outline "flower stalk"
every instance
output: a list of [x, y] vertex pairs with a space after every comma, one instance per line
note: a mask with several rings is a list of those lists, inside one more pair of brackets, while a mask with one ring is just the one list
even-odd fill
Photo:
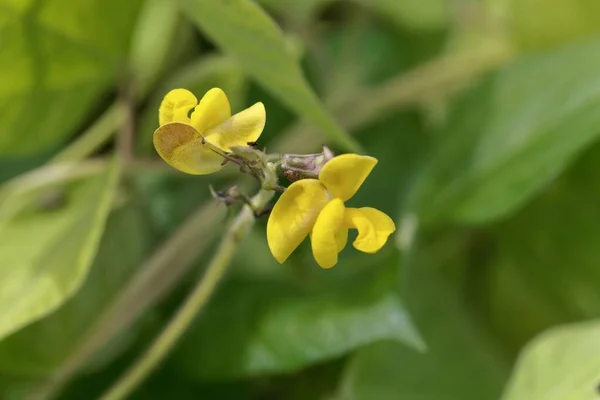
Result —
[[[245, 205], [230, 225], [217, 250], [213, 256], [204, 274], [180, 308], [151, 346], [117, 382], [117, 383], [102, 396], [100, 400], [119, 400], [127, 398], [141, 382], [145, 380], [168, 354], [199, 313], [206, 305], [225, 274], [238, 245], [247, 234], [255, 222], [255, 210], [262, 210], [266, 208], [276, 192], [269, 190], [261, 189], [250, 201], [251, 205]], [[277, 180], [276, 170], [272, 168], [265, 168], [264, 184], [276, 185]]]

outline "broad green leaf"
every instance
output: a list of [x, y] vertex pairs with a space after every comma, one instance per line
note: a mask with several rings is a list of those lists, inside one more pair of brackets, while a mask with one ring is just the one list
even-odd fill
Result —
[[94, 259], [117, 186], [120, 167], [114, 162], [108, 169], [97, 175], [71, 185], [67, 188], [62, 201], [52, 207], [57, 209], [26, 209], [6, 223], [0, 226], [0, 253], [2, 260], [0, 264], [0, 339], [5, 337], [32, 322], [50, 313], [72, 296], [77, 289], [81, 286]]
[[479, 324], [462, 297], [459, 283], [450, 278], [451, 272], [440, 268], [463, 266], [464, 246], [451, 239], [434, 246], [428, 245], [416, 254], [415, 264], [411, 267], [406, 285], [408, 307], [427, 346], [427, 351], [421, 354], [392, 342], [382, 342], [360, 349], [352, 356], [341, 384], [339, 398], [346, 400], [382, 400], [413, 399], [440, 400], [477, 400], [498, 398], [507, 372], [507, 364], [493, 342]]
[[585, 319], [600, 317], [600, 270], [597, 263], [600, 258], [600, 232], [597, 221], [600, 217], [597, 193], [600, 193], [600, 144], [596, 144], [578, 160], [573, 167], [563, 174], [541, 195], [514, 216], [489, 230], [488, 237], [493, 240], [496, 251], [490, 253], [485, 296], [480, 303], [490, 305], [485, 311], [495, 330], [515, 352], [534, 336], [553, 325]]
[[501, 0], [499, 2], [504, 3], [501, 7], [506, 10], [509, 27], [517, 43], [526, 49], [535, 49], [551, 47], [600, 33], [600, 3], [594, 0]]
[[152, 134], [158, 127], [158, 109], [163, 98], [171, 89], [182, 88], [190, 90], [199, 99], [209, 90], [214, 87], [220, 87], [226, 94], [231, 104], [233, 112], [241, 111], [246, 105], [247, 80], [240, 67], [236, 61], [227, 57], [216, 55], [201, 58], [188, 64], [181, 68], [154, 92], [140, 118], [138, 134], [138, 145], [140, 149], [154, 152], [152, 141]]
[[[143, 225], [143, 218], [140, 211], [127, 204], [122, 208], [112, 213], [109, 219], [90, 272], [80, 290], [56, 311], [45, 318], [39, 320], [6, 338], [0, 342], [0, 370], [13, 374], [37, 376], [54, 372], [88, 331], [100, 313], [114, 297], [118, 290], [123, 287], [138, 267], [147, 247], [147, 230]], [[107, 360], [107, 353], [112, 354], [119, 349], [105, 349], [101, 358]]]
[[317, 362], [340, 356], [359, 346], [383, 339], [395, 340], [415, 348], [422, 348], [422, 343], [402, 305], [395, 290], [397, 278], [395, 268], [371, 266], [371, 273], [364, 274], [351, 281], [325, 285], [318, 289], [303, 288], [289, 281], [262, 279], [237, 279], [229, 282], [191, 329], [176, 350], [171, 361], [172, 367], [180, 369], [184, 374], [201, 380], [235, 378], [294, 371]]
[[279, 28], [257, 4], [250, 0], [230, 0], [217, 2], [210, 0], [183, 0], [181, 4], [187, 16], [224, 51], [237, 58], [241, 66], [251, 76], [293, 110], [323, 130], [330, 140], [349, 151], [357, 151], [360, 147], [354, 139], [346, 133], [326, 110], [307, 82], [289, 44], [288, 44]]
[[594, 400], [598, 398], [598, 386], [600, 382], [600, 320], [558, 327], [545, 332], [526, 346], [518, 361], [506, 391], [502, 399], [507, 400]]
[[74, 0], [3, 2], [0, 20], [0, 36], [3, 40], [0, 56], [0, 154], [15, 153], [23, 154], [41, 151], [62, 141], [80, 127], [99, 97], [108, 90], [122, 71], [129, 43], [129, 38], [141, 1], [93, 0], [82, 2]]
[[450, 1], [446, 0], [352, 0], [381, 14], [401, 27], [406, 27], [419, 30], [431, 30], [442, 29], [449, 23], [451, 14]]
[[480, 223], [504, 216], [517, 209], [569, 165], [577, 153], [591, 144], [600, 135], [600, 115], [597, 111], [600, 106], [600, 38], [568, 46], [556, 51], [531, 55], [518, 60], [494, 74], [469, 93], [451, 114], [447, 125], [439, 134], [438, 146], [416, 189], [413, 204], [427, 223], [442, 220], [451, 220], [472, 223]]

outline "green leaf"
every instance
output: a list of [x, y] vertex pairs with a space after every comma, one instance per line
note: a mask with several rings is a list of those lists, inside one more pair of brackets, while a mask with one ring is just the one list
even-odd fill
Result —
[[141, 1], [93, 0], [84, 3], [73, 0], [47, 0], [43, 1], [12, 2], [2, 5], [2, 12], [7, 18], [0, 18], [0, 36], [2, 40], [2, 51], [0, 57], [0, 154], [15, 153], [22, 154], [40, 151], [62, 141], [80, 127], [99, 95], [105, 93], [117, 78], [128, 49], [130, 35]]
[[292, 49], [277, 26], [257, 4], [250, 0], [227, 0], [223, 1], [201, 0], [183, 0], [181, 4], [186, 15], [223, 50], [237, 58], [242, 68], [282, 102], [299, 114], [320, 128], [332, 141], [349, 151], [359, 152], [360, 146], [352, 137], [346, 133], [326, 110], [305, 79]]
[[408, 307], [427, 345], [427, 350], [423, 355], [392, 342], [381, 342], [358, 350], [351, 359], [340, 388], [340, 398], [347, 400], [381, 400], [412, 399], [443, 400], [455, 399], [468, 400], [495, 399], [499, 396], [505, 377], [507, 364], [499, 354], [495, 345], [472, 315], [461, 297], [460, 286], [449, 277], [451, 271], [441, 271], [441, 267], [461, 267], [465, 261], [462, 257], [463, 246], [455, 240], [445, 240], [439, 244], [426, 246], [417, 253], [406, 283]]
[[418, 30], [433, 30], [442, 29], [449, 23], [451, 14], [450, 3], [446, 0], [354, 0], [354, 1], [383, 15], [401, 27], [407, 27]]
[[597, 165], [600, 154], [600, 144], [596, 144], [578, 160], [576, 164], [550, 185], [546, 191], [513, 217], [490, 229], [488, 235], [497, 250], [489, 253], [490, 260], [483, 298], [479, 301], [490, 306], [485, 311], [492, 323], [493, 327], [516, 352], [530, 339], [551, 326], [600, 316], [600, 294], [597, 289], [600, 284], [600, 271], [598, 267], [600, 234], [597, 221], [600, 217], [597, 194], [600, 190], [600, 170]]
[[147, 0], [141, 10], [137, 25], [132, 35], [132, 42], [129, 57], [129, 67], [135, 79], [136, 92], [144, 94], [157, 79], [160, 73], [167, 66], [170, 59], [174, 40], [182, 23], [178, 10], [170, 0]]
[[57, 209], [25, 210], [0, 227], [0, 252], [2, 259], [0, 266], [0, 339], [5, 337], [32, 322], [50, 313], [72, 296], [82, 284], [94, 259], [117, 186], [120, 168], [115, 162], [107, 170], [96, 176], [71, 185], [64, 194], [64, 204], [56, 203]]
[[[129, 204], [111, 214], [94, 262], [89, 274], [80, 290], [60, 307], [57, 311], [11, 335], [0, 342], [0, 369], [8, 373], [22, 375], [39, 375], [52, 373], [62, 363], [92, 326], [98, 316], [129, 279], [139, 266], [147, 247], [147, 230], [143, 223], [142, 213]], [[102, 361], [106, 360], [118, 350], [113, 347], [102, 351]], [[131, 337], [131, 329], [127, 335]]]
[[533, 399], [556, 400], [594, 400], [598, 398], [598, 385], [600, 381], [600, 322], [596, 320], [589, 322], [564, 326], [552, 329], [539, 336], [526, 347], [518, 361], [504, 396], [502, 400], [528, 400]]
[[517, 43], [525, 49], [537, 49], [555, 46], [596, 34], [600, 32], [600, 3], [595, 0], [511, 0], [507, 2], [503, 2], [503, 6], [507, 11], [511, 29]]
[[492, 76], [466, 96], [452, 113], [447, 125], [440, 134], [437, 148], [416, 189], [413, 204], [426, 222], [450, 220], [472, 223], [480, 223], [504, 216], [521, 206], [571, 163], [576, 154], [588, 146], [600, 135], [600, 115], [597, 111], [600, 104], [600, 38], [572, 45], [550, 53], [532, 55], [518, 60]]
[[336, 0], [310, 0], [296, 1], [266, 0], [258, 0], [258, 3], [271, 12], [273, 12], [281, 15], [288, 19], [293, 20], [299, 24], [306, 24], [311, 23], [318, 13]]
[[362, 274], [351, 281], [326, 284], [321, 280], [322, 287], [309, 289], [300, 287], [290, 281], [259, 279], [239, 279], [229, 282], [191, 329], [175, 352], [172, 360], [173, 368], [179, 368], [185, 374], [198, 379], [223, 379], [295, 371], [314, 363], [343, 355], [356, 347], [382, 339], [395, 340], [415, 348], [423, 348], [422, 343], [402, 305], [395, 290], [397, 277], [396, 269], [371, 266], [372, 274]]

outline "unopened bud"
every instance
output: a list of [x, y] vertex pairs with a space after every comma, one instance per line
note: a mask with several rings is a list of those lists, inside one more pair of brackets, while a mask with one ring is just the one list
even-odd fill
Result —
[[324, 145], [321, 153], [305, 155], [289, 154], [285, 154], [282, 158], [282, 162], [281, 166], [284, 175], [291, 181], [308, 178], [317, 178], [323, 166], [336, 155], [331, 150]]

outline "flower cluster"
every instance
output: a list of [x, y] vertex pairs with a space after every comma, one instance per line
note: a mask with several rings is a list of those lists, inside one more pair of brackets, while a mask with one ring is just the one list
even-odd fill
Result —
[[[367, 253], [375, 253], [384, 246], [390, 234], [396, 230], [393, 220], [383, 212], [370, 207], [348, 208], [344, 203], [353, 197], [377, 163], [374, 157], [351, 154], [334, 156], [326, 147], [322, 154], [310, 155], [285, 155], [273, 163], [269, 163], [268, 167], [278, 166], [287, 177], [293, 176], [295, 181], [283, 192], [271, 211], [267, 226], [267, 239], [271, 252], [278, 262], [283, 263], [306, 237], [310, 236], [314, 259], [323, 268], [330, 268], [338, 262], [338, 254], [346, 247], [349, 229], [358, 229], [358, 234], [352, 245], [358, 250]], [[154, 144], [158, 153], [168, 164], [181, 171], [191, 174], [207, 174], [218, 171], [227, 160], [234, 160], [239, 164], [255, 171], [257, 160], [262, 160], [258, 165], [267, 169], [267, 156], [257, 150], [245, 151], [241, 150], [258, 140], [265, 125], [266, 115], [263, 103], [258, 103], [232, 116], [228, 99], [221, 89], [215, 88], [208, 91], [199, 102], [192, 93], [184, 89], [174, 89], [166, 95], [159, 109], [159, 127], [154, 134]], [[280, 186], [272, 185], [262, 188], [271, 190]]]

